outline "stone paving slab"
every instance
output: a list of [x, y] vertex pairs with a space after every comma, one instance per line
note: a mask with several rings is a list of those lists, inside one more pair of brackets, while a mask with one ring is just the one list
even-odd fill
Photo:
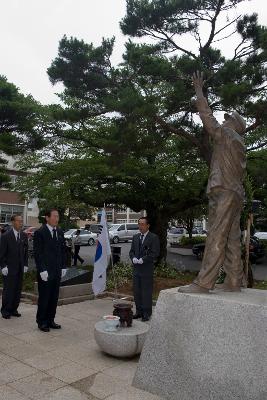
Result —
[[113, 299], [105, 298], [66, 305], [58, 307], [56, 322], [62, 324], [62, 329], [43, 333], [38, 330], [35, 321], [36, 306], [22, 302], [20, 308], [22, 318], [12, 318], [8, 320], [0, 319], [0, 400], [101, 400], [161, 400], [161, 398], [131, 386], [132, 380], [136, 370], [139, 359], [138, 357], [128, 360], [116, 359], [101, 352], [94, 340], [94, 325], [104, 315], [112, 313], [113, 309]]

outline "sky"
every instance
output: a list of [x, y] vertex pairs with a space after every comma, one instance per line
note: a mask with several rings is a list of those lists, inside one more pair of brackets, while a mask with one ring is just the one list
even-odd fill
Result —
[[[57, 56], [58, 44], [64, 34], [82, 39], [86, 42], [92, 42], [96, 45], [100, 45], [102, 37], [116, 37], [116, 42], [112, 60], [114, 64], [119, 64], [124, 48], [124, 43], [129, 39], [120, 32], [119, 22], [125, 14], [126, 8], [126, 0], [0, 0], [0, 15], [1, 19], [0, 30], [0, 74], [6, 76], [8, 80], [20, 88], [21, 92], [25, 94], [32, 94], [34, 98], [44, 104], [58, 102], [58, 98], [55, 93], [60, 92], [62, 88], [58, 85], [53, 87], [48, 78], [46, 71], [53, 59]], [[259, 22], [267, 26], [267, 0], [251, 0], [243, 3], [239, 8], [242, 12], [247, 13], [257, 12], [259, 16]], [[195, 47], [191, 36], [186, 42], [189, 47]], [[223, 49], [225, 54], [232, 52], [228, 41], [228, 47]], [[206, 28], [203, 25], [203, 34]]]

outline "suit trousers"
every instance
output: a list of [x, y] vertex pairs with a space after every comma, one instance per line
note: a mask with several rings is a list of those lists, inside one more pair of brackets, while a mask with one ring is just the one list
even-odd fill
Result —
[[1, 311], [2, 315], [9, 315], [17, 311], [18, 305], [19, 307], [20, 302], [22, 287], [23, 277], [23, 273], [21, 269], [20, 270], [20, 271], [13, 275], [9, 274], [7, 276], [3, 276], [3, 283], [2, 302], [2, 306]]
[[77, 266], [77, 260], [78, 260], [82, 263], [84, 260], [79, 256], [80, 246], [81, 245], [75, 245], [74, 248], [74, 266]]
[[38, 325], [48, 325], [53, 322], [56, 314], [57, 305], [58, 301], [60, 284], [60, 277], [57, 277], [44, 282], [38, 273], [38, 292], [39, 292], [37, 313], [36, 317], [36, 321]]
[[136, 307], [136, 313], [141, 315], [150, 316], [152, 315], [152, 306], [153, 284], [153, 268], [150, 273], [146, 272], [144, 275], [144, 271], [140, 271], [139, 266], [134, 266], [133, 277], [133, 283], [134, 299]]
[[243, 205], [242, 200], [238, 194], [233, 191], [220, 189], [212, 190], [209, 199], [209, 214], [208, 218], [209, 224], [209, 232], [206, 242], [204, 255], [200, 272], [195, 281], [195, 283], [202, 287], [213, 289], [215, 285], [219, 272], [222, 265], [226, 273], [226, 278], [225, 282], [231, 286], [240, 286], [243, 278], [243, 267], [241, 257], [241, 244], [240, 239], [241, 235], [240, 226], [240, 216]]

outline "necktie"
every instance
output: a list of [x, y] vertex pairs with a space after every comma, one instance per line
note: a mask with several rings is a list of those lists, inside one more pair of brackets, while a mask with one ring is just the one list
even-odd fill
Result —
[[56, 229], [54, 227], [53, 232], [53, 240], [56, 241], [57, 241]]
[[17, 236], [17, 243], [19, 243], [20, 239], [20, 235], [18, 231]]
[[140, 257], [141, 249], [144, 235], [142, 234], [141, 233], [139, 240], [139, 259]]

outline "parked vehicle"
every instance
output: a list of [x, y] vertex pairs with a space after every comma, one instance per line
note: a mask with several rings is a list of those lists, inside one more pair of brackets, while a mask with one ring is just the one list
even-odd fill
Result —
[[167, 233], [167, 241], [171, 246], [175, 244], [178, 244], [183, 236], [185, 236], [187, 232], [185, 228], [180, 228], [172, 227]]
[[[251, 263], [255, 263], [259, 260], [265, 256], [265, 250], [264, 246], [257, 237], [253, 236], [250, 239], [249, 255]], [[204, 253], [205, 247], [205, 243], [201, 243], [193, 246], [192, 251], [197, 257], [198, 259], [202, 260]]]
[[93, 233], [99, 234], [101, 231], [101, 224], [87, 224], [84, 229], [91, 231]]
[[259, 238], [254, 235], [250, 239], [250, 249], [249, 247], [250, 255], [250, 259], [251, 263], [255, 263], [259, 260], [265, 256], [265, 249], [264, 245], [260, 242]]
[[[169, 229], [167, 233], [167, 241], [170, 245], [171, 246], [179, 243], [182, 237], [189, 237], [189, 235], [186, 229], [181, 227], [173, 227]], [[207, 232], [207, 231], [196, 228], [193, 228], [192, 233], [192, 237], [201, 236], [206, 236]]]
[[119, 243], [120, 242], [127, 242], [128, 240], [132, 240], [133, 236], [137, 233], [139, 232], [138, 224], [136, 223], [126, 223], [122, 224], [113, 224], [109, 229], [109, 233], [110, 241], [115, 244]]
[[[80, 233], [81, 243], [84, 245], [90, 245], [90, 246], [94, 245], [98, 235], [88, 230], [82, 229], [80, 229]], [[64, 237], [66, 240], [75, 238], [77, 235], [76, 236], [77, 229], [71, 229], [66, 232], [65, 231]]]
[[267, 240], [267, 232], [258, 232], [254, 233], [254, 236], [261, 240]]

